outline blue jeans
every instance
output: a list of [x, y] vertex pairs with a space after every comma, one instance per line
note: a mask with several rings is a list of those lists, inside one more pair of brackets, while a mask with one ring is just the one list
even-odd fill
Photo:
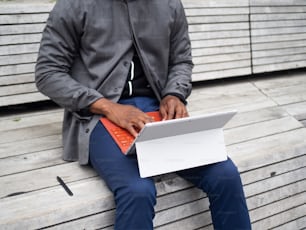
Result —
[[[114, 195], [116, 206], [115, 230], [148, 230], [153, 229], [154, 207], [156, 203], [156, 191], [154, 182], [152, 178], [140, 178], [139, 174], [137, 161], [135, 157], [123, 155], [106, 130], [103, 125], [99, 122], [91, 134], [90, 145], [90, 162], [92, 166], [103, 179], [106, 183]], [[236, 167], [229, 158], [227, 161], [177, 172], [178, 175], [191, 182], [196, 186], [204, 191], [208, 195], [213, 224], [215, 229], [224, 229], [228, 230], [237, 229], [251, 229], [250, 220], [240, 177]], [[159, 103], [155, 99], [144, 97], [138, 97], [134, 98], [121, 100], [118, 103], [134, 105], [145, 112], [159, 110]]]

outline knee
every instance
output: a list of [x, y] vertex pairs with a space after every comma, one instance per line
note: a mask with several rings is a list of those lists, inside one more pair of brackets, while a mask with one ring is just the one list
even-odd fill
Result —
[[125, 199], [129, 199], [131, 201], [142, 201], [147, 200], [154, 204], [156, 203], [156, 189], [154, 183], [151, 179], [139, 179], [141, 180], [134, 181], [122, 187], [121, 192], [121, 196], [125, 197]]
[[224, 178], [228, 178], [230, 180], [240, 180], [240, 174], [235, 164], [229, 159], [230, 160], [225, 161], [220, 171], [220, 176]]
[[212, 171], [210, 175], [211, 177], [210, 188], [219, 190], [221, 186], [223, 191], [236, 191], [241, 189], [242, 185], [239, 171], [238, 170], [234, 163], [229, 159], [230, 160], [228, 160], [216, 165], [213, 171]]

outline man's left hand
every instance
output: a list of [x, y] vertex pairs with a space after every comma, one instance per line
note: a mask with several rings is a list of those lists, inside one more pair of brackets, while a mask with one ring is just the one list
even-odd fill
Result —
[[163, 121], [164, 120], [175, 119], [179, 118], [188, 117], [189, 115], [186, 107], [178, 97], [170, 95], [168, 95], [162, 99], [160, 105], [160, 113]]

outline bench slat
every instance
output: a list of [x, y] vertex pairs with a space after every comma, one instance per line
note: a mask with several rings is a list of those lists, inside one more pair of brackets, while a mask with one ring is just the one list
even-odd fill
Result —
[[251, 7], [251, 14], [260, 14], [265, 13], [263, 14], [276, 13], [302, 13], [306, 12], [306, 6], [295, 6], [289, 5], [280, 7], [278, 6], [274, 7], [266, 6], [270, 4], [266, 4], [260, 7], [254, 6], [252, 4], [250, 5], [254, 7]]
[[38, 33], [34, 34], [26, 34], [10, 35], [6, 35], [0, 36], [0, 45], [12, 45], [25, 44], [40, 43], [41, 37], [42, 37], [41, 33]]
[[0, 97], [0, 107], [5, 106], [20, 104], [34, 102], [49, 100], [50, 99], [38, 92], [33, 92], [35, 93], [30, 93], [17, 95], [13, 95], [2, 97]]
[[7, 76], [1, 76], [0, 79], [0, 86], [6, 86], [16, 84], [20, 84], [32, 82], [34, 81], [34, 73], [30, 74], [15, 75]]
[[45, 23], [48, 17], [49, 13], [50, 12], [42, 13], [35, 13], [34, 15], [32, 11], [30, 14], [19, 14], [1, 15], [0, 13], [0, 25], [19, 24], [24, 24], [31, 23], [29, 24], [36, 23]]
[[222, 0], [218, 0], [202, 1], [186, 0], [182, 0], [182, 4], [183, 3], [185, 8], [189, 8], [208, 7], [235, 7], [248, 6], [249, 4], [248, 0], [240, 0], [232, 1]]
[[39, 49], [39, 43], [32, 43], [34, 44], [30, 44], [14, 45], [0, 46], [0, 56], [5, 55], [11, 55], [33, 53], [37, 53]]
[[55, 5], [53, 4], [41, 4], [37, 3], [33, 4], [29, 3], [25, 4], [21, 3], [16, 4], [2, 3], [0, 5], [0, 15], [15, 14], [19, 14], [38, 13], [49, 13], [53, 7]]
[[303, 0], [284, 0], [280, 1], [276, 0], [252, 0], [250, 1], [251, 5], [256, 6], [264, 6], [268, 5], [270, 6], [274, 6], [291, 5], [289, 6], [298, 5], [306, 5], [305, 1]]
[[11, 35], [22, 34], [26, 34], [41, 33], [43, 30], [45, 26], [45, 24], [43, 23], [38, 23], [40, 24], [35, 24], [13, 25], [2, 25], [0, 28], [0, 34], [5, 35]]
[[276, 71], [286, 70], [291, 69], [302, 68], [306, 66], [306, 61], [304, 60], [300, 61], [296, 61], [281, 63], [276, 63], [268, 65], [256, 66], [254, 66], [253, 71], [255, 73], [271, 72]]

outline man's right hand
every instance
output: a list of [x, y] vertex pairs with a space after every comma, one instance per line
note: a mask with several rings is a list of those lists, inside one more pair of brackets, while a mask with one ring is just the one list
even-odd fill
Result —
[[116, 103], [104, 98], [102, 98], [91, 104], [90, 109], [91, 112], [97, 114], [101, 114], [105, 115], [108, 119], [117, 125], [129, 131], [132, 135], [136, 137], [139, 131], [143, 128], [145, 124], [153, 121], [151, 117], [137, 108], [133, 106], [129, 105], [124, 105]]

